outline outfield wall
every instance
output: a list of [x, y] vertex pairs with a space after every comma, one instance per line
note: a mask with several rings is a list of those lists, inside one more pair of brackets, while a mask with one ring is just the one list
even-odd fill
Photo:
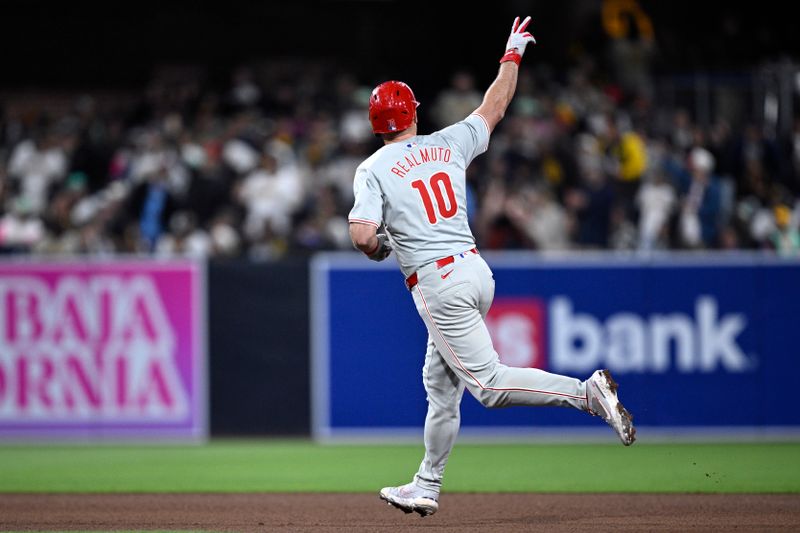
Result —
[[[426, 406], [420, 377], [426, 333], [393, 260], [376, 265], [356, 253], [319, 254], [310, 265], [303, 257], [265, 264], [241, 260], [204, 263], [136, 259], [51, 261], [4, 258], [0, 263], [0, 439], [155, 440], [203, 440], [206, 435], [315, 435], [318, 439], [419, 439]], [[622, 384], [623, 398], [636, 416], [642, 438], [800, 437], [800, 418], [793, 406], [792, 378], [797, 374], [800, 313], [800, 262], [759, 255], [670, 256], [650, 259], [602, 254], [550, 257], [527, 253], [487, 254], [497, 276], [497, 296], [488, 322], [504, 362], [585, 377], [596, 367], [610, 367]], [[489, 412], [465, 394], [463, 437], [540, 439], [611, 438], [599, 421], [568, 410], [515, 408]]]
[[161, 261], [127, 259], [112, 261], [32, 261], [26, 258], [0, 262], [0, 438], [43, 440], [204, 440], [207, 433], [207, 404], [205, 339], [205, 295], [204, 264], [185, 260]]
[[308, 261], [304, 257], [272, 263], [256, 263], [244, 260], [211, 262], [208, 267], [209, 295], [208, 329], [210, 361], [209, 368], [211, 431], [215, 435], [308, 435], [310, 423], [308, 278]]
[[274, 263], [258, 263], [246, 260], [194, 261], [144, 258], [56, 259], [0, 256], [0, 441], [111, 441], [204, 441], [207, 435], [307, 435], [310, 427], [308, 281], [308, 259], [302, 257]]
[[[665, 437], [732, 434], [769, 436], [800, 433], [800, 412], [794, 408], [796, 393], [792, 384], [800, 366], [800, 261], [761, 255], [671, 255], [646, 258], [608, 254], [545, 256], [528, 253], [487, 254], [486, 258], [496, 274], [496, 298], [487, 321], [502, 361], [513, 366], [529, 366], [586, 379], [595, 368], [609, 367], [622, 385], [621, 394], [642, 430], [639, 434]], [[375, 265], [354, 254], [318, 255], [312, 263], [312, 429], [316, 439], [397, 437], [420, 434], [426, 408], [421, 373], [427, 334], [395, 264]], [[462, 433], [479, 437], [601, 435], [597, 420], [576, 411], [555, 408], [486, 410], [467, 393], [462, 406]]]

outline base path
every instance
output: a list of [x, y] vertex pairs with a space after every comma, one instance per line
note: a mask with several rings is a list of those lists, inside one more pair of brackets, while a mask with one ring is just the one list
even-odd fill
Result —
[[447, 494], [443, 496], [439, 513], [424, 519], [415, 514], [407, 515], [381, 502], [376, 494], [0, 494], [0, 530], [54, 531], [165, 530], [260, 532], [395, 532], [399, 531], [454, 532], [500, 531], [504, 532], [617, 531], [800, 531], [800, 495], [548, 494]]

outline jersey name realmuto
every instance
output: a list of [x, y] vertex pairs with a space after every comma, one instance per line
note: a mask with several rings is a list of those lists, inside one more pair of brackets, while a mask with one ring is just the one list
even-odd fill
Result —
[[469, 250], [475, 246], [475, 241], [468, 224], [467, 210], [466, 169], [473, 159], [487, 150], [490, 132], [486, 121], [480, 114], [472, 114], [464, 120], [430, 135], [420, 135], [382, 147], [360, 165], [355, 174], [354, 185], [355, 203], [349, 215], [349, 221], [371, 224], [377, 228], [383, 225], [390, 239], [402, 272], [407, 277], [422, 266], [441, 258]]

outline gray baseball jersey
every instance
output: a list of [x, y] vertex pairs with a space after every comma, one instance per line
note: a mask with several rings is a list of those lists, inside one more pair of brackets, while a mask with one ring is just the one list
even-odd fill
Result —
[[[430, 135], [422, 135], [384, 146], [358, 167], [354, 183], [355, 203], [349, 217], [350, 221], [386, 227], [404, 275], [415, 274], [412, 294], [417, 310], [429, 333], [423, 376], [428, 402], [424, 433], [425, 454], [413, 482], [398, 488], [387, 488], [380, 492], [387, 501], [393, 501], [390, 492], [407, 501], [407, 495], [421, 494], [435, 504], [442, 482], [445, 467], [459, 429], [459, 406], [465, 388], [486, 407], [557, 405], [590, 411], [586, 382], [533, 368], [513, 368], [500, 363], [484, 320], [494, 298], [494, 279], [490, 268], [479, 254], [461, 253], [476, 247], [467, 219], [465, 171], [472, 160], [488, 148], [489, 129], [484, 117], [474, 114], [463, 121]], [[434, 262], [449, 256], [453, 259], [443, 267]]]
[[464, 120], [430, 135], [421, 135], [382, 147], [357, 168], [354, 183], [355, 203], [349, 215], [349, 221], [385, 227], [403, 274], [407, 277], [424, 265], [441, 258], [469, 250], [475, 246], [475, 240], [469, 227], [467, 215], [465, 170], [473, 159], [487, 150], [490, 132], [485, 119], [480, 114], [472, 114]]

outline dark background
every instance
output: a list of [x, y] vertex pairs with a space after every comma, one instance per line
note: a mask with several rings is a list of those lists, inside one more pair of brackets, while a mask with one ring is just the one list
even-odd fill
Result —
[[309, 316], [308, 263], [299, 259], [290, 259], [275, 263], [256, 263], [240, 260], [210, 262], [208, 266], [208, 329], [210, 420], [212, 434], [308, 434], [310, 424], [309, 353]]
[[[0, 88], [134, 88], [145, 84], [158, 64], [188, 64], [206, 67], [211, 85], [226, 86], [232, 66], [277, 57], [321, 59], [357, 73], [365, 84], [389, 77], [406, 79], [414, 86], [441, 87], [457, 67], [476, 67], [479, 81], [489, 81], [495, 72], [488, 66], [498, 59], [514, 15], [533, 15], [532, 31], [537, 38], [536, 61], [557, 69], [587, 51], [602, 60], [604, 37], [600, 23], [601, 0], [491, 2], [469, 6], [462, 2], [332, 1], [317, 3], [232, 0], [223, 2], [153, 1], [91, 3], [15, 0], [3, 2], [0, 47], [3, 51]], [[791, 2], [721, 2], [640, 0], [640, 4], [653, 20], [657, 44], [656, 71], [734, 70], [797, 54], [799, 47], [795, 17], [789, 14]]]

